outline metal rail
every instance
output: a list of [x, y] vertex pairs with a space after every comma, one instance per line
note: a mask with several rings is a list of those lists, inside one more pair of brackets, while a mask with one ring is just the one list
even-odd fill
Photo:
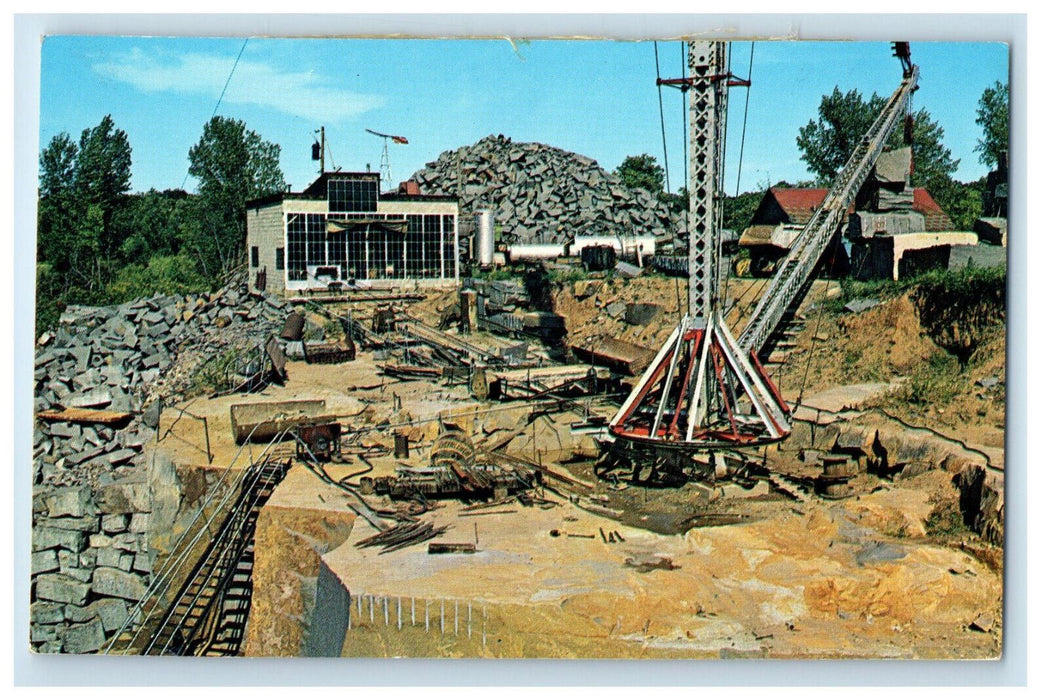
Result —
[[[151, 621], [172, 588], [176, 583], [177, 574], [182, 571], [204, 537], [212, 533], [212, 526], [220, 514], [232, 508], [234, 497], [243, 490], [243, 486], [252, 473], [249, 469], [241, 472], [237, 479], [230, 481], [234, 466], [249, 443], [253, 431], [224, 470], [219, 481], [210, 491], [199, 507], [186, 530], [171, 547], [171, 553], [139, 601], [131, 608], [125, 621], [109, 640], [102, 653], [137, 653], [136, 646], [143, 635], [147, 635], [152, 628]], [[275, 436], [266, 446], [256, 464], [267, 461], [271, 451], [285, 437], [282, 433]]]
[[249, 468], [248, 477], [241, 485], [239, 498], [179, 591], [165, 611], [158, 628], [139, 653], [146, 655], [232, 655], [238, 651], [243, 634], [242, 624], [236, 623], [245, 618], [250, 604], [254, 532], [260, 510], [288, 469], [288, 464], [266, 460]]
[[783, 321], [796, 310], [811, 284], [819, 261], [855, 198], [859, 189], [872, 170], [885, 145], [906, 109], [909, 96], [917, 87], [918, 69], [914, 66], [907, 73], [837, 177], [819, 208], [803, 229], [780, 265], [778, 271], [767, 286], [739, 340], [744, 351], [762, 353], [767, 343]]

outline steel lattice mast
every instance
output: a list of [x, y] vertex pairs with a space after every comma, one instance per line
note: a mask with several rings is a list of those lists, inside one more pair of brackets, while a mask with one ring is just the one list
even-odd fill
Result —
[[798, 237], [756, 308], [739, 342], [734, 338], [724, 321], [719, 298], [722, 146], [727, 106], [727, 87], [749, 84], [732, 76], [725, 65], [725, 43], [712, 41], [689, 43], [689, 76], [674, 80], [660, 80], [658, 84], [677, 86], [689, 93], [689, 173], [690, 203], [688, 311], [608, 426], [616, 448], [627, 453], [640, 448], [666, 448], [693, 453], [705, 448], [749, 445], [778, 441], [790, 433], [790, 412], [757, 356], [788, 312], [804, 297], [820, 259], [889, 138], [908, 107], [910, 94], [917, 89], [918, 68], [911, 64], [907, 42], [895, 42], [894, 51], [903, 64], [903, 80], [838, 175], [821, 206]]
[[688, 64], [692, 83], [688, 86], [689, 106], [688, 118], [689, 146], [688, 178], [689, 182], [689, 212], [692, 225], [689, 231], [689, 281], [688, 312], [691, 317], [711, 318], [716, 299], [720, 252], [718, 244], [722, 205], [720, 187], [721, 181], [724, 126], [726, 121], [727, 89], [724, 42], [689, 42]]
[[684, 79], [660, 81], [689, 92], [689, 173], [690, 208], [688, 313], [672, 333], [608, 427], [619, 446], [629, 450], [638, 446], [695, 452], [710, 447], [766, 443], [784, 438], [790, 431], [789, 411], [754, 354], [744, 354], [722, 318], [719, 291], [722, 151], [729, 85], [748, 83], [732, 78], [725, 64], [726, 47], [722, 41], [689, 42], [689, 75]]

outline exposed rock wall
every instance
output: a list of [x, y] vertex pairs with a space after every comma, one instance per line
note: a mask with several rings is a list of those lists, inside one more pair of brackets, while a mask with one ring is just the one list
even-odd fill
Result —
[[[355, 515], [345, 504], [346, 495], [333, 487], [319, 485], [323, 501], [316, 499], [318, 485], [314, 475], [300, 467], [292, 470], [260, 513], [256, 528], [252, 602], [243, 648], [245, 656], [278, 656], [289, 657], [317, 655], [316, 650], [326, 650], [339, 633], [339, 626], [326, 619], [317, 620], [315, 606], [321, 598], [321, 556], [346, 541], [353, 527]], [[338, 599], [325, 599], [322, 617], [329, 614], [337, 615]]]

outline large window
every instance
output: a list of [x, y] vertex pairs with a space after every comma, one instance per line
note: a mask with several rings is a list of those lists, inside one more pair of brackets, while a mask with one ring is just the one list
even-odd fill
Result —
[[441, 274], [441, 217], [437, 215], [425, 215], [423, 231], [423, 264], [421, 273], [418, 277], [429, 278], [439, 278]]
[[442, 215], [443, 222], [444, 248], [443, 277], [448, 278], [455, 278], [456, 274], [456, 268], [458, 257], [458, 251], [456, 248], [455, 225], [455, 216], [451, 215]]
[[338, 212], [375, 212], [377, 207], [379, 183], [377, 179], [355, 179], [333, 178], [328, 180], [328, 195], [329, 211]]
[[[317, 214], [300, 212], [287, 214], [287, 280], [292, 281], [307, 281], [309, 266], [340, 265], [343, 279], [370, 280], [393, 279], [427, 279], [454, 278], [458, 256], [455, 241], [455, 217], [451, 215], [418, 214], [402, 215], [371, 214], [367, 218], [347, 216], [343, 213]], [[277, 269], [282, 269], [285, 261], [282, 249], [278, 249]], [[381, 222], [390, 218], [389, 229]]]
[[326, 216], [322, 214], [305, 214], [297, 213], [288, 215], [288, 279], [301, 281], [307, 278], [307, 265], [327, 265], [326, 244]]

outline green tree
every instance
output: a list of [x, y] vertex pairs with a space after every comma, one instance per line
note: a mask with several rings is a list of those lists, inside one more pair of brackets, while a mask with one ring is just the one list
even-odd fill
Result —
[[665, 191], [666, 182], [664, 168], [659, 165], [654, 157], [648, 154], [642, 154], [635, 156], [627, 156], [615, 171], [627, 187], [644, 189], [655, 195], [657, 200], [668, 205], [670, 210], [675, 212], [684, 210], [688, 205], [688, 198], [685, 188], [680, 188], [676, 194]]
[[1009, 133], [1009, 96], [1008, 87], [997, 80], [991, 87], [985, 89], [978, 103], [976, 123], [983, 128], [983, 138], [978, 141], [979, 161], [992, 168], [997, 164], [998, 154], [1008, 151]]
[[[818, 111], [818, 120], [812, 120], [800, 130], [797, 140], [802, 159], [821, 185], [826, 186], [836, 177], [886, 103], [886, 99], [874, 93], [868, 101], [855, 89], [844, 94], [836, 86], [831, 94], [823, 96]], [[935, 196], [934, 187], [940, 187], [957, 169], [959, 162], [942, 143], [943, 130], [924, 108], [912, 113], [912, 142], [914, 165], [913, 186], [927, 186]], [[900, 124], [885, 146], [886, 150], [902, 147], [904, 143], [904, 125]]]
[[750, 223], [764, 195], [763, 191], [757, 192], [746, 192], [734, 197], [725, 197], [723, 205], [723, 228], [735, 231], [740, 234]]
[[78, 150], [76, 145], [68, 133], [62, 132], [53, 137], [46, 148], [41, 152], [40, 161], [39, 186], [39, 197], [46, 198], [67, 195], [71, 192], [75, 184]]
[[664, 191], [665, 183], [665, 170], [657, 163], [656, 158], [648, 154], [643, 154], [634, 156], [627, 156], [616, 169], [616, 173], [620, 176], [626, 186], [633, 188], [639, 188], [647, 190], [656, 195]]
[[983, 214], [983, 194], [986, 188], [986, 177], [970, 183], [962, 183], [948, 179], [935, 190], [935, 198], [954, 224], [955, 230], [968, 231], [972, 230], [975, 220]]
[[205, 280], [201, 277], [194, 260], [186, 254], [169, 255], [157, 254], [151, 257], [146, 264], [134, 263], [128, 264], [117, 271], [107, 289], [107, 297], [114, 303], [122, 303], [151, 293], [174, 294], [184, 294], [208, 288]]
[[46, 262], [64, 269], [68, 269], [69, 236], [70, 228], [76, 221], [76, 207], [75, 186], [78, 149], [75, 143], [68, 134], [63, 132], [53, 137], [40, 155], [37, 246], [37, 259], [42, 263]]
[[200, 140], [189, 150], [190, 174], [198, 180], [198, 197], [196, 204], [199, 226], [185, 230], [185, 242], [197, 259], [204, 274], [210, 277], [217, 277], [231, 270], [242, 261], [246, 236], [245, 203], [249, 200], [282, 191], [284, 187], [284, 177], [279, 165], [280, 147], [263, 139], [239, 120], [216, 116], [206, 124]]
[[96, 207], [101, 218], [101, 226], [97, 233], [97, 253], [106, 256], [112, 256], [120, 244], [112, 226], [113, 216], [130, 188], [131, 172], [131, 149], [125, 131], [116, 128], [110, 115], [106, 115], [96, 127], [83, 130], [80, 140], [76, 168], [76, 195], [79, 205], [84, 208]]
[[166, 190], [162, 192], [152, 189], [147, 192], [129, 195], [114, 217], [113, 225], [122, 243], [119, 249], [121, 260], [126, 263], [145, 263], [152, 257], [158, 255], [170, 256], [178, 253], [181, 248], [182, 231], [188, 220], [195, 215], [190, 196], [182, 190]]

